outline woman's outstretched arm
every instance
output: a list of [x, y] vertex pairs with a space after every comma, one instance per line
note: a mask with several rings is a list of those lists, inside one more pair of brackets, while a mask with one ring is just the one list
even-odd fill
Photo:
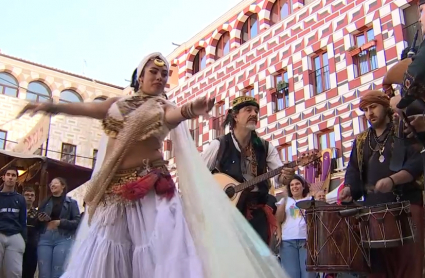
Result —
[[22, 111], [18, 114], [17, 118], [21, 117], [21, 116], [27, 112], [30, 112], [33, 116], [38, 112], [46, 112], [52, 114], [65, 114], [75, 116], [81, 116], [98, 119], [103, 119], [106, 115], [109, 108], [113, 103], [119, 99], [117, 96], [113, 98], [109, 98], [102, 102], [76, 103], [30, 103], [25, 106]]
[[196, 118], [199, 116], [206, 116], [211, 110], [214, 106], [215, 100], [214, 98], [207, 99], [206, 97], [202, 97], [190, 102], [186, 103], [180, 107], [172, 106], [166, 106], [165, 119], [166, 123], [171, 127], [175, 127], [185, 120], [190, 119]]

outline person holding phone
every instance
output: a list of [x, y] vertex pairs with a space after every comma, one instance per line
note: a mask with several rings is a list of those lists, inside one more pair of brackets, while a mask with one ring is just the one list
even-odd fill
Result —
[[56, 176], [49, 185], [52, 195], [45, 200], [39, 208], [38, 219], [41, 223], [40, 239], [38, 245], [38, 256], [39, 278], [58, 278], [63, 274], [66, 260], [71, 248], [73, 241], [73, 237], [77, 229], [80, 219], [80, 214], [77, 202], [66, 195], [66, 181], [62, 178]]

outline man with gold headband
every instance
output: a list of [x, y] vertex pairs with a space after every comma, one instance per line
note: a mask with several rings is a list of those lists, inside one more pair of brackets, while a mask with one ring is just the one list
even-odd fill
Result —
[[[403, 149], [394, 149], [395, 129], [392, 120], [393, 112], [390, 106], [389, 97], [380, 91], [370, 91], [361, 97], [359, 107], [364, 113], [370, 125], [369, 129], [359, 134], [355, 139], [345, 177], [345, 187], [340, 193], [340, 199], [347, 201], [351, 199], [358, 200], [364, 196], [364, 205], [368, 206], [401, 201], [410, 201], [413, 225], [416, 229], [415, 243], [408, 243], [403, 246], [387, 249], [370, 249], [372, 271], [368, 278], [391, 277], [397, 278], [410, 277], [422, 277], [423, 231], [422, 186], [415, 181], [422, 175], [422, 162], [419, 150], [410, 145]], [[401, 152], [402, 163], [393, 163], [395, 154]], [[396, 154], [399, 160], [400, 154]]]
[[[241, 96], [234, 99], [232, 103], [233, 107], [229, 110], [223, 123], [223, 127], [230, 126], [231, 132], [211, 142], [207, 149], [202, 154], [207, 164], [207, 167], [213, 172], [221, 172], [230, 176], [239, 182], [244, 182], [264, 173], [269, 169], [272, 170], [282, 166], [282, 162], [276, 149], [272, 144], [258, 137], [255, 131], [258, 120], [259, 104], [255, 98], [247, 96]], [[270, 186], [268, 180], [255, 185], [254, 189], [249, 189], [243, 193], [237, 207], [247, 219], [254, 229], [267, 245], [269, 244], [274, 236], [277, 235], [279, 242], [281, 231], [277, 226], [274, 216], [276, 209], [276, 198], [268, 193]], [[294, 174], [294, 170], [285, 168], [280, 175], [275, 178], [275, 182], [288, 184]]]

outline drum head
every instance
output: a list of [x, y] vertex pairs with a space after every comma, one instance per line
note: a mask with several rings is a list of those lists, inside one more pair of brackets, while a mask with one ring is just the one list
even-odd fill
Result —
[[296, 206], [301, 209], [309, 209], [315, 207], [321, 207], [329, 205], [326, 202], [313, 200], [304, 200], [296, 203]]

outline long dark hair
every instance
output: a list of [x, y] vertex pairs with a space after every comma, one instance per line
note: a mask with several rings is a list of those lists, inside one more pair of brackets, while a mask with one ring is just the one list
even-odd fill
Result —
[[290, 184], [294, 179], [300, 181], [300, 182], [302, 185], [303, 189], [302, 194], [303, 198], [307, 197], [307, 196], [309, 193], [309, 185], [305, 180], [304, 178], [298, 175], [294, 175], [294, 176], [291, 180], [291, 181], [288, 185], [288, 196], [292, 198], [293, 198], [293, 195], [290, 189]]

